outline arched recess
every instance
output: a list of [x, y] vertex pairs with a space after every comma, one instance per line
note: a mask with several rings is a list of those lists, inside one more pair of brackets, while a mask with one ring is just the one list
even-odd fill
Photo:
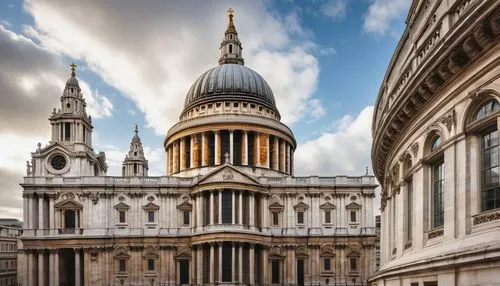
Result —
[[457, 125], [461, 126], [462, 130], [468, 131], [468, 125], [472, 123], [479, 109], [483, 106], [489, 101], [495, 100], [500, 103], [500, 92], [493, 89], [482, 89], [471, 96], [471, 98], [462, 116], [456, 119], [460, 120]]

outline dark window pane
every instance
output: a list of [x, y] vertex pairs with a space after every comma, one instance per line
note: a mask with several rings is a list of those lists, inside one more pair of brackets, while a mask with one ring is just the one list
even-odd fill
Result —
[[233, 223], [232, 222], [232, 193], [229, 191], [223, 191], [222, 194], [222, 223], [229, 224]]
[[324, 258], [324, 270], [327, 271], [331, 270], [331, 267], [330, 262], [331, 262], [330, 258]]
[[155, 221], [154, 216], [154, 211], [148, 211], [148, 222], [153, 222]]
[[125, 211], [119, 211], [119, 222], [121, 223], [125, 223], [126, 219], [125, 215]]
[[331, 211], [327, 210], [325, 210], [325, 223], [331, 223]]
[[189, 225], [190, 223], [190, 215], [189, 211], [185, 210], [184, 212], [183, 210], [183, 224], [185, 225]]
[[279, 260], [272, 260], [272, 283], [280, 283], [280, 273]]
[[303, 224], [304, 222], [304, 212], [299, 211], [298, 213], [297, 211], [297, 223], [299, 224]]
[[126, 272], [126, 260], [124, 259], [120, 259], [119, 262], [119, 271], [122, 272]]
[[350, 212], [351, 222], [356, 222], [356, 213], [355, 211], [352, 211]]
[[232, 278], [232, 247], [228, 244], [224, 244], [222, 247], [222, 281], [225, 282], [231, 282]]
[[273, 225], [275, 226], [279, 225], [279, 214], [278, 212], [274, 212], [272, 213], [273, 219]]
[[357, 269], [357, 259], [355, 258], [350, 258], [350, 265], [351, 271], [356, 271]]
[[148, 270], [150, 271], [154, 271], [155, 269], [155, 265], [154, 261], [155, 263], [154, 259], [148, 259]]

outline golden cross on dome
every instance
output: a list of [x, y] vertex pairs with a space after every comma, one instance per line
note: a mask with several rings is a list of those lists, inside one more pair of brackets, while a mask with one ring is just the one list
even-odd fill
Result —
[[229, 15], [232, 15], [234, 12], [235, 11], [231, 8], [230, 7], [227, 11]]
[[72, 71], [71, 75], [73, 75], [74, 77], [76, 68], [77, 67], [76, 64], [72, 63], [71, 65], [70, 63], [71, 71]]

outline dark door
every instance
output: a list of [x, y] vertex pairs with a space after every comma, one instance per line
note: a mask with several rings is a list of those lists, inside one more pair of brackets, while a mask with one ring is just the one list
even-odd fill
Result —
[[189, 284], [189, 260], [180, 260], [179, 262], [180, 266], [179, 268], [180, 274], [180, 284]]
[[64, 228], [69, 229], [74, 229], [75, 227], [75, 211], [73, 210], [67, 210], [64, 212], [64, 216], [65, 222]]
[[304, 284], [304, 260], [297, 260], [297, 284], [301, 286], [305, 285]]

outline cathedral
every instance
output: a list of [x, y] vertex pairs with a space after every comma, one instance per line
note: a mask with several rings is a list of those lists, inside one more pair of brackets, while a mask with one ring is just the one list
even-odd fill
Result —
[[297, 144], [291, 129], [280, 121], [280, 114], [271, 88], [257, 72], [245, 66], [241, 43], [233, 21], [233, 11], [229, 10], [227, 28], [220, 46], [218, 65], [203, 73], [188, 90], [179, 122], [170, 128], [163, 142], [166, 155], [166, 175], [159, 177], [148, 177], [148, 162], [136, 127], [122, 166], [122, 177], [108, 176], [105, 153], [94, 151], [92, 142], [93, 122], [86, 112], [86, 106], [73, 65], [60, 99], [60, 107], [53, 110], [49, 118], [52, 137], [46, 146], [38, 145], [26, 167], [27, 174], [22, 183], [24, 203], [24, 227], [19, 250], [19, 285], [65, 285], [70, 286], [95, 285], [366, 285], [368, 277], [375, 269], [375, 225], [373, 205], [377, 184], [374, 176], [294, 177], [294, 154]]

